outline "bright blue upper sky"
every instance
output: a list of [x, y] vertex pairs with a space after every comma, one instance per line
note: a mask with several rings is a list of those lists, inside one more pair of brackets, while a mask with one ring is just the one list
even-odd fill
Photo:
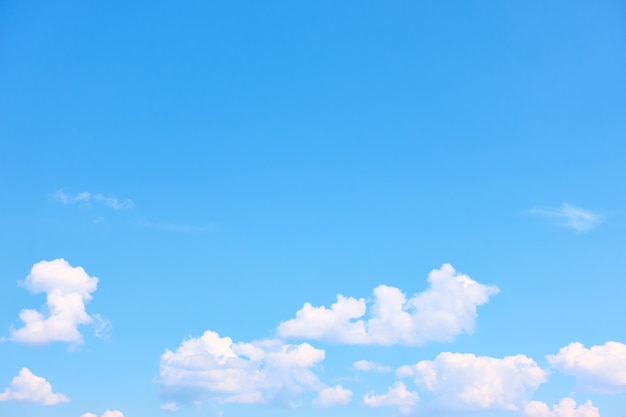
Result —
[[[589, 399], [603, 417], [623, 415], [626, 398], [626, 332], [623, 307], [626, 290], [626, 162], [626, 6], [620, 1], [210, 2], [17, 2], [0, 2], [0, 185], [2, 189], [0, 288], [0, 415], [12, 417], [79, 417], [87, 413], [108, 417], [166, 416], [334, 416], [449, 415], [469, 411], [471, 415], [565, 417], [553, 404], [572, 397], [579, 408]], [[375, 288], [422, 299], [405, 304], [373, 295]], [[37, 377], [45, 378], [52, 391], [32, 392]], [[27, 328], [21, 310], [40, 311]], [[440, 287], [427, 281], [432, 270], [442, 278]], [[367, 370], [359, 361], [374, 361], [381, 372]], [[594, 417], [589, 405], [574, 417]], [[337, 313], [344, 300], [349, 318]], [[437, 382], [427, 385], [426, 369]], [[499, 394], [486, 392], [501, 383]], [[331, 310], [339, 294], [346, 298]], [[350, 325], [363, 325], [361, 336]]]

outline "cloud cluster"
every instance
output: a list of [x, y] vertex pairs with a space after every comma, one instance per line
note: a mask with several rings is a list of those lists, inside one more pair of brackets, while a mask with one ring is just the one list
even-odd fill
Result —
[[35, 403], [43, 405], [53, 405], [61, 403], [69, 402], [70, 398], [63, 394], [53, 393], [51, 384], [42, 377], [34, 375], [29, 369], [24, 367], [15, 378], [14, 377], [9, 385], [0, 395], [0, 402], [7, 401], [18, 401]]
[[363, 400], [363, 404], [370, 407], [393, 406], [397, 406], [401, 414], [409, 414], [413, 408], [419, 401], [419, 395], [415, 392], [409, 391], [404, 383], [400, 382], [396, 382], [393, 386], [389, 387], [387, 393], [377, 395], [373, 393], [370, 393], [365, 396]]
[[100, 193], [93, 194], [89, 192], [83, 192], [72, 195], [67, 193], [62, 189], [61, 189], [49, 195], [49, 199], [66, 204], [70, 204], [79, 203], [90, 204], [92, 201], [98, 203], [102, 204], [114, 210], [128, 209], [134, 207], [133, 201], [129, 199], [120, 200], [115, 197], [107, 197]]
[[564, 398], [557, 404], [553, 405], [552, 409], [549, 408], [547, 404], [537, 401], [530, 402], [525, 408], [524, 415], [528, 417], [600, 417], [598, 409], [594, 406], [590, 400], [583, 404], [576, 407], [576, 401], [571, 398]]
[[[94, 319], [85, 311], [85, 303], [92, 299], [91, 294], [97, 290], [98, 278], [89, 276], [82, 267], [73, 267], [63, 259], [57, 259], [50, 261], [41, 261], [33, 266], [23, 284], [32, 294], [45, 293], [47, 298], [45, 309], [41, 312], [30, 309], [23, 309], [18, 315], [24, 324], [22, 328], [10, 330], [10, 337], [12, 341], [30, 344], [44, 344], [54, 341], [68, 342], [77, 345], [83, 342], [83, 338], [77, 326], [91, 323]], [[97, 315], [98, 326], [109, 325], [107, 320]]]
[[220, 337], [216, 332], [206, 331], [201, 337], [185, 340], [175, 352], [168, 350], [160, 357], [160, 378], [163, 399], [183, 402], [212, 400], [221, 403], [276, 404], [293, 406], [295, 397], [300, 393], [306, 391], [319, 391], [326, 388], [318, 379], [311, 369], [324, 359], [325, 352], [306, 343], [300, 344], [284, 344], [275, 340], [266, 340], [249, 343], [235, 343], [228, 337]]
[[337, 301], [330, 308], [313, 306], [308, 302], [296, 313], [296, 317], [280, 323], [276, 331], [281, 337], [320, 340], [350, 344], [402, 345], [419, 346], [431, 341], [444, 342], [452, 341], [455, 336], [463, 332], [472, 334], [477, 316], [476, 308], [488, 301], [489, 297], [498, 293], [498, 287], [480, 284], [466, 275], [457, 273], [451, 265], [445, 263], [441, 268], [431, 271], [428, 277], [428, 289], [407, 299], [406, 295], [398, 288], [382, 285], [373, 290], [373, 301], [369, 307], [370, 316], [366, 321], [363, 317], [368, 309], [365, 300], [337, 295]]
[[418, 387], [432, 394], [440, 405], [448, 409], [463, 411], [486, 410], [500, 410], [517, 411], [522, 409], [538, 386], [546, 381], [547, 375], [532, 359], [523, 355], [509, 356], [502, 359], [468, 354], [444, 352], [431, 361], [425, 360], [411, 366], [400, 367], [397, 371], [397, 377], [413, 377]]
[[563, 202], [560, 208], [544, 209], [534, 208], [529, 211], [530, 214], [534, 214], [550, 218], [555, 218], [561, 220], [561, 226], [572, 229], [580, 233], [589, 231], [599, 225], [602, 221], [601, 216], [592, 212]]
[[551, 366], [565, 374], [575, 376], [579, 385], [584, 389], [600, 392], [611, 393], [626, 391], [626, 344], [612, 341], [608, 341], [603, 345], [593, 346], [588, 349], [578, 342], [570, 344], [560, 349], [559, 353], [555, 355], [550, 355], [546, 357]]

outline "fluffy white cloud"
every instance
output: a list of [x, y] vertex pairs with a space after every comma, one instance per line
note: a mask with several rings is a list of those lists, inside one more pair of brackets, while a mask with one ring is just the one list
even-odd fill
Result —
[[472, 333], [477, 316], [476, 308], [487, 302], [490, 296], [498, 293], [498, 287], [480, 284], [466, 275], [457, 273], [451, 265], [445, 263], [441, 268], [431, 271], [428, 277], [429, 289], [408, 299], [398, 288], [381, 285], [373, 290], [374, 298], [369, 310], [370, 316], [367, 320], [362, 319], [367, 309], [366, 300], [338, 295], [337, 300], [330, 308], [313, 306], [309, 303], [305, 303], [302, 309], [297, 312], [295, 318], [281, 323], [276, 331], [283, 337], [322, 340], [350, 344], [373, 344], [386, 345], [399, 344], [417, 346], [433, 341], [443, 342], [450, 341], [461, 332]]
[[579, 232], [586, 232], [596, 227], [602, 222], [602, 218], [598, 215], [588, 210], [576, 207], [563, 202], [560, 208], [544, 209], [534, 208], [529, 211], [529, 213], [562, 220], [561, 225]]
[[[74, 345], [82, 344], [83, 338], [77, 326], [93, 323], [94, 318], [85, 312], [85, 303], [92, 299], [91, 294], [97, 290], [98, 278], [89, 276], [82, 267], [73, 267], [63, 259], [56, 259], [51, 261], [41, 261], [33, 266], [23, 285], [33, 294], [46, 293], [47, 298], [44, 312], [28, 309], [20, 311], [19, 318], [24, 322], [24, 326], [18, 329], [11, 329], [10, 336], [11, 340], [29, 344], [44, 344], [54, 341], [70, 342]], [[106, 319], [96, 314], [97, 324], [105, 323], [110, 326]]]
[[27, 368], [22, 368], [18, 375], [14, 377], [9, 385], [0, 396], [0, 402], [5, 401], [19, 401], [36, 403], [46, 405], [53, 405], [70, 401], [69, 397], [65, 395], [57, 393], [53, 393], [51, 384], [42, 377], [36, 376]]
[[346, 405], [351, 401], [353, 394], [351, 390], [343, 388], [340, 384], [336, 386], [323, 389], [318, 393], [318, 397], [313, 400], [313, 405], [317, 407], [328, 407], [338, 405]]
[[576, 403], [574, 399], [570, 398], [564, 398], [557, 404], [553, 405], [552, 410], [545, 403], [537, 401], [532, 401], [525, 407], [524, 414], [529, 417], [600, 417], [599, 410], [594, 406], [590, 400], [583, 404], [576, 407]]
[[559, 353], [555, 355], [550, 355], [546, 357], [551, 366], [565, 374], [575, 376], [579, 385], [585, 389], [593, 391], [612, 393], [626, 390], [626, 344], [610, 341], [603, 345], [593, 346], [588, 349], [578, 342], [570, 344], [560, 349]]
[[537, 387], [546, 381], [547, 373], [543, 370], [531, 359], [523, 355], [509, 356], [502, 359], [489, 357], [479, 357], [472, 354], [466, 354], [443, 352], [432, 361], [421, 361], [412, 366], [403, 366], [397, 370], [397, 377], [413, 376], [418, 386], [434, 395], [441, 406], [449, 409], [465, 411], [474, 410], [521, 410]]
[[275, 404], [293, 406], [295, 397], [300, 393], [306, 391], [319, 391], [325, 387], [310, 369], [325, 359], [325, 352], [306, 343], [294, 345], [281, 343], [275, 340], [267, 340], [248, 343], [233, 343], [229, 337], [220, 337], [216, 332], [206, 331], [201, 337], [185, 340], [175, 352], [168, 350], [160, 357], [160, 378], [163, 398], [181, 402], [213, 400], [219, 403], [238, 403]]
[[133, 201], [129, 199], [120, 200], [115, 197], [107, 197], [100, 193], [81, 192], [74, 195], [68, 194], [62, 189], [61, 189], [49, 195], [50, 200], [58, 201], [64, 204], [71, 204], [78, 203], [89, 204], [93, 201], [103, 204], [114, 210], [120, 210], [134, 207]]
[[379, 372], [383, 373], [392, 371], [391, 367], [382, 365], [372, 361], [361, 360], [353, 363], [353, 369], [360, 371], [369, 372]]
[[[102, 415], [101, 417], [124, 417], [124, 414], [120, 411], [116, 410], [112, 411], [110, 410], [106, 410]], [[80, 416], [82, 417], [99, 417], [95, 414], [91, 413], [86, 413], [82, 415]]]
[[406, 414], [410, 413], [414, 405], [419, 402], [419, 395], [415, 392], [409, 391], [404, 383], [400, 382], [396, 382], [393, 386], [389, 387], [387, 393], [378, 395], [371, 393], [366, 395], [363, 399], [363, 404], [370, 407], [393, 406], [397, 406], [401, 414]]

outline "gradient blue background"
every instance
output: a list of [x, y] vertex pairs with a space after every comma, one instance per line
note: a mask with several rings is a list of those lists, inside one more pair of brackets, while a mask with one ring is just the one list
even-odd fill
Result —
[[[158, 355], [209, 328], [241, 342], [271, 336], [277, 323], [292, 317], [305, 301], [328, 306], [338, 293], [363, 298], [378, 284], [394, 285], [411, 294], [425, 289], [427, 272], [447, 261], [479, 282], [498, 285], [502, 292], [480, 309], [476, 332], [448, 344], [430, 344], [423, 348], [326, 346], [325, 381], [341, 377], [355, 359], [375, 359], [396, 367], [448, 351], [500, 356], [524, 353], [546, 367], [545, 356], [576, 340], [588, 346], [612, 340], [625, 342], [626, 198], [626, 4], [619, 1], [458, 1], [170, 2], [160, 1], [56, 2], [0, 1], [0, 316], [6, 336], [22, 308], [38, 308], [45, 300], [16, 285], [37, 261], [63, 257], [101, 280], [87, 311], [107, 315], [114, 325], [110, 342], [87, 336], [85, 346], [71, 353], [63, 343], [34, 348], [6, 342], [0, 344], [0, 391], [24, 365], [51, 382], [55, 391], [72, 396], [72, 402], [52, 407], [0, 402], [0, 416], [62, 417], [119, 408], [127, 417], [173, 415], [159, 409]], [[554, 373], [534, 397], [550, 404], [575, 391], [578, 402], [591, 398], [603, 417], [623, 415], [626, 397], [577, 392], [574, 379]], [[602, 214], [605, 221], [585, 235], [559, 226], [555, 220], [527, 214], [532, 207], [558, 207], [563, 201]], [[63, 205], [47, 197], [60, 188], [72, 194], [84, 191], [132, 199], [136, 207], [115, 211], [101, 205]], [[297, 410], [227, 405], [224, 416], [263, 416], [320, 415], [304, 395], [304, 405]], [[369, 409], [359, 404], [366, 388], [348, 406], [321, 411], [327, 416], [388, 416], [394, 409]], [[216, 415], [208, 407], [184, 407], [178, 416]], [[390, 375], [373, 378], [366, 386], [382, 391], [394, 378]]]

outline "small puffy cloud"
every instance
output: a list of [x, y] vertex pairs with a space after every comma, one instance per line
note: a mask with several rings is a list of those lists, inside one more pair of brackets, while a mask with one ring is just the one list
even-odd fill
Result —
[[360, 360], [353, 363], [353, 369], [358, 371], [369, 372], [380, 372], [382, 373], [391, 372], [392, 368], [391, 367], [382, 365], [372, 361]]
[[563, 202], [560, 208], [544, 209], [534, 208], [529, 211], [530, 214], [534, 214], [549, 218], [553, 218], [561, 220], [561, 225], [574, 230], [580, 233], [589, 231], [599, 225], [602, 221], [601, 216], [588, 210], [573, 206]]
[[469, 354], [443, 352], [431, 361], [421, 361], [412, 366], [403, 366], [397, 370], [397, 377], [414, 377], [416, 384], [433, 395], [442, 407], [449, 409], [463, 411], [486, 410], [503, 410], [516, 411], [521, 410], [538, 386], [546, 381], [547, 375], [533, 360], [523, 355], [509, 356], [502, 359], [489, 357], [481, 357]]
[[97, 290], [98, 278], [89, 276], [82, 267], [73, 267], [63, 259], [56, 259], [52, 261], [41, 261], [33, 266], [23, 284], [32, 294], [47, 293], [46, 305], [42, 312], [30, 309], [23, 309], [18, 315], [24, 324], [22, 328], [10, 330], [10, 337], [12, 341], [30, 344], [44, 344], [54, 341], [68, 342], [77, 345], [81, 344], [83, 339], [78, 326], [92, 323], [96, 317], [97, 332], [101, 332], [100, 326], [104, 323], [106, 327], [110, 327], [110, 323], [99, 315], [93, 316], [88, 315], [85, 309], [85, 303], [92, 299], [92, 293]]
[[552, 409], [549, 408], [547, 404], [537, 401], [530, 402], [524, 409], [524, 415], [528, 417], [600, 417], [599, 410], [594, 406], [590, 400], [583, 404], [576, 407], [576, 401], [571, 398], [564, 398], [557, 404], [553, 405]]
[[369, 307], [369, 319], [363, 319], [368, 309], [366, 300], [338, 295], [337, 300], [330, 308], [313, 306], [307, 302], [296, 314], [295, 318], [280, 323], [277, 330], [279, 335], [286, 338], [299, 338], [321, 340], [349, 344], [366, 344], [389, 345], [397, 344], [419, 346], [431, 341], [446, 342], [451, 341], [460, 333], [472, 333], [475, 325], [477, 307], [486, 303], [491, 296], [499, 292], [498, 287], [480, 284], [466, 275], [457, 273], [451, 265], [445, 263], [441, 268], [431, 271], [428, 277], [429, 288], [424, 291], [409, 298], [397, 288], [381, 285], [373, 290], [373, 301]]
[[343, 388], [340, 384], [336, 386], [323, 389], [318, 393], [318, 397], [313, 400], [313, 405], [317, 407], [328, 407], [338, 405], [346, 405], [351, 401], [353, 394], [351, 390]]
[[610, 341], [603, 345], [593, 346], [588, 349], [578, 342], [570, 344], [560, 349], [559, 353], [555, 355], [548, 355], [546, 358], [552, 367], [565, 374], [575, 376], [579, 385], [583, 388], [592, 391], [613, 393], [626, 391], [626, 344]]
[[[121, 411], [117, 410], [111, 411], [112, 410], [107, 410], [100, 416], [103, 417], [124, 417], [124, 415]], [[82, 415], [80, 416], [82, 417], [99, 417], [95, 414], [91, 413], [86, 413]]]
[[160, 380], [163, 398], [179, 402], [210, 401], [225, 403], [274, 404], [293, 406], [294, 400], [302, 391], [319, 391], [325, 387], [311, 370], [325, 358], [325, 351], [314, 348], [308, 344], [284, 344], [275, 340], [266, 340], [249, 343], [235, 343], [228, 337], [220, 337], [216, 332], [206, 331], [201, 337], [184, 340], [176, 351], [167, 350], [160, 358]]
[[69, 402], [70, 398], [63, 394], [53, 393], [51, 384], [42, 377], [34, 375], [29, 369], [24, 367], [15, 378], [14, 377], [9, 385], [0, 395], [0, 402], [5, 401], [17, 401], [30, 402], [45, 405], [53, 405], [61, 403]]
[[367, 394], [363, 399], [363, 404], [370, 407], [393, 406], [397, 406], [401, 414], [409, 414], [414, 406], [419, 402], [419, 395], [415, 392], [409, 391], [404, 383], [400, 382], [396, 382], [393, 386], [389, 387], [387, 393], [378, 395], [371, 393]]
[[105, 196], [103, 194], [99, 193], [94, 194], [89, 192], [81, 192], [74, 195], [66, 193], [63, 189], [61, 189], [49, 195], [49, 199], [66, 204], [70, 204], [79, 203], [90, 204], [92, 201], [103, 204], [114, 210], [120, 210], [134, 207], [134, 204], [132, 200], [128, 199], [121, 200], [115, 197]]

